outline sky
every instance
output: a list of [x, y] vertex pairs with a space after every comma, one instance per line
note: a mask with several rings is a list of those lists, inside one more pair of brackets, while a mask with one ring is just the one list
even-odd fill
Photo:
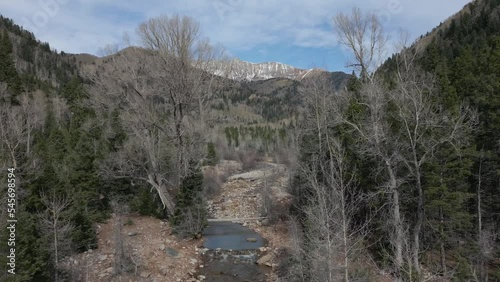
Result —
[[185, 15], [193, 18], [199, 22], [203, 35], [209, 38], [214, 43], [219, 43], [226, 48], [228, 54], [245, 61], [256, 62], [275, 61], [306, 69], [316, 67], [329, 70], [351, 72], [344, 66], [353, 61], [350, 53], [337, 41], [332, 24], [332, 18], [339, 12], [350, 13], [353, 7], [358, 7], [364, 12], [372, 12], [378, 15], [389, 38], [389, 43], [395, 42], [400, 30], [407, 31], [412, 41], [430, 30], [461, 9], [471, 0], [286, 0], [144, 0], [140, 1], [126, 0], [0, 0], [0, 14], [13, 20], [17, 24], [34, 33], [39, 40], [49, 43], [52, 48], [69, 53], [88, 53], [96, 55], [108, 44], [122, 46], [125, 33], [134, 41], [137, 26], [147, 19], [164, 15], [170, 16], [174, 14]]

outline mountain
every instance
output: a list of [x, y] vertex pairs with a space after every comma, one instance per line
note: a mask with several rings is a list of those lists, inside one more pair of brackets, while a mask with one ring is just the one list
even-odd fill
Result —
[[236, 59], [232, 63], [231, 70], [228, 76], [231, 79], [239, 81], [252, 81], [265, 80], [273, 78], [286, 78], [294, 80], [300, 80], [314, 73], [320, 72], [324, 72], [324, 70], [318, 69], [301, 69], [288, 65], [277, 62], [252, 63]]

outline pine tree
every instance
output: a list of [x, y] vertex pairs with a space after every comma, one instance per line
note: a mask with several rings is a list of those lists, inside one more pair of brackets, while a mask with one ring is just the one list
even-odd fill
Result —
[[[17, 103], [16, 97], [23, 92], [22, 82], [18, 73], [15, 66], [13, 56], [13, 49], [12, 44], [9, 37], [8, 32], [0, 31], [0, 82], [5, 82], [12, 94], [9, 101]], [[6, 98], [4, 97], [0, 97], [1, 98]]]
[[205, 165], [212, 166], [216, 166], [219, 161], [219, 159], [216, 152], [214, 143], [213, 142], [209, 142], [207, 145], [207, 153], [205, 161]]
[[180, 189], [176, 199], [176, 209], [171, 221], [174, 226], [174, 231], [183, 236], [198, 236], [205, 224], [206, 214], [205, 207], [202, 194], [203, 190], [203, 175], [200, 167], [192, 160], [190, 164], [191, 173], [182, 180]]

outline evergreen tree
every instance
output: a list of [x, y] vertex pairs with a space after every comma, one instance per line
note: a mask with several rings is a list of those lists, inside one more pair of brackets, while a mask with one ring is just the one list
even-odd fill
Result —
[[[12, 97], [10, 97], [10, 102], [17, 102], [16, 97], [23, 92], [22, 82], [14, 64], [13, 53], [12, 55], [13, 49], [12, 44], [9, 37], [8, 32], [0, 31], [0, 82], [5, 82], [12, 94]], [[6, 97], [0, 97], [5, 100]]]
[[205, 161], [205, 165], [214, 166], [219, 162], [219, 159], [216, 152], [214, 143], [213, 142], [209, 142], [207, 145], [207, 153]]
[[176, 205], [175, 212], [170, 222], [174, 225], [174, 231], [183, 236], [198, 236], [205, 224], [206, 216], [205, 207], [202, 194], [203, 190], [203, 175], [200, 167], [192, 160], [190, 164], [191, 173], [182, 180], [179, 192], [176, 198]]

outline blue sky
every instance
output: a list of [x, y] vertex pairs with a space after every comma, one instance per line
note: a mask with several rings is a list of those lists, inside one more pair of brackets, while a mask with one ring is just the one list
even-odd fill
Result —
[[33, 32], [40, 40], [49, 42], [53, 48], [70, 53], [87, 53], [98, 54], [99, 49], [109, 44], [122, 44], [123, 33], [129, 33], [133, 41], [136, 28], [140, 23], [148, 18], [176, 13], [193, 17], [200, 23], [204, 35], [208, 37], [215, 43], [221, 43], [231, 55], [250, 62], [276, 61], [302, 68], [320, 67], [331, 70], [351, 71], [344, 67], [350, 60], [350, 54], [337, 43], [331, 23], [333, 16], [338, 12], [349, 12], [355, 6], [366, 12], [371, 11], [379, 15], [390, 38], [394, 41], [400, 29], [406, 30], [410, 35], [414, 39], [427, 32], [463, 7], [469, 0], [320, 0], [279, 0], [146, 0], [140, 1], [120, 0], [0, 0], [0, 13]]

